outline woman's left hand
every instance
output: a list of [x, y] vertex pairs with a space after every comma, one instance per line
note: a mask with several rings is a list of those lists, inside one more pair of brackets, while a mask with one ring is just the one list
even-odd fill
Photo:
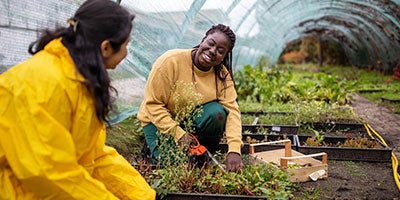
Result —
[[243, 169], [244, 166], [240, 154], [233, 152], [231, 152], [227, 154], [225, 161], [225, 163], [227, 171], [238, 172]]

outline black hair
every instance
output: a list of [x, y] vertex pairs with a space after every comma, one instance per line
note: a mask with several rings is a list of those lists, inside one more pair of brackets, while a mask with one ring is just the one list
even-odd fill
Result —
[[[228, 75], [223, 73], [222, 67], [225, 66], [232, 80], [234, 85], [235, 85], [234, 80], [232, 66], [232, 51], [235, 45], [236, 40], [236, 36], [234, 32], [229, 28], [231, 27], [221, 24], [217, 24], [219, 25], [214, 25], [206, 32], [204, 37], [203, 37], [202, 41], [209, 35], [214, 33], [218, 31], [224, 33], [227, 38], [230, 42], [230, 47], [227, 53], [222, 62], [222, 63], [217, 66], [214, 67], [214, 71], [217, 78], [218, 77], [223, 83], [225, 88], [226, 86], [226, 79]], [[196, 46], [193, 48], [197, 48], [201, 45], [200, 44]]]
[[132, 29], [132, 22], [135, 16], [122, 7], [117, 3], [110, 0], [86, 0], [79, 8], [74, 15], [69, 21], [71, 27], [62, 27], [52, 31], [48, 29], [44, 30], [42, 36], [36, 41], [30, 44], [28, 51], [32, 54], [35, 54], [43, 49], [51, 40], [62, 37], [62, 42], [68, 50], [74, 62], [77, 69], [85, 79], [85, 84], [89, 91], [94, 95], [96, 114], [99, 120], [108, 122], [107, 118], [110, 111], [115, 109], [114, 101], [116, 97], [112, 97], [111, 92], [117, 94], [116, 89], [111, 86], [111, 81], [102, 58], [100, 46], [103, 41], [108, 40], [114, 51], [119, 51], [120, 47], [128, 38]]

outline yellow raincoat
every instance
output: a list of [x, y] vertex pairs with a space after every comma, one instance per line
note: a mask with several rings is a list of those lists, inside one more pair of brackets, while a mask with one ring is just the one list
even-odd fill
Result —
[[84, 79], [76, 70], [67, 49], [63, 46], [59, 38], [50, 42], [45, 49], [26, 61], [12, 68], [0, 75], [0, 199], [135, 199], [155, 199], [155, 192], [138, 172], [114, 149], [105, 145], [105, 125], [97, 119], [93, 100], [83, 83]]

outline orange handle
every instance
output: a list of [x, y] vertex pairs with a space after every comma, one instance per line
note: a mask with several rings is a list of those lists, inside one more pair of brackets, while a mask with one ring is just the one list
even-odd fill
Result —
[[195, 140], [196, 144], [196, 145], [190, 147], [189, 149], [189, 153], [192, 155], [196, 156], [200, 156], [204, 154], [207, 150], [205, 146], [201, 145], [196, 137], [196, 136], [193, 135], [189, 133], [190, 136]]

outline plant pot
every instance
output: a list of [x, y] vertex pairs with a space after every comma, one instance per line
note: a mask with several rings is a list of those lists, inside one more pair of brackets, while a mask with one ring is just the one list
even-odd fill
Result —
[[233, 195], [213, 194], [207, 194], [187, 193], [169, 193], [162, 199], [169, 200], [234, 200], [238, 199], [236, 200], [244, 199], [242, 200], [249, 199], [266, 199], [268, 198], [256, 196], [237, 195]]
[[260, 124], [254, 125], [246, 124], [242, 124], [242, 132], [246, 132], [247, 131], [251, 133], [260, 133], [264, 131], [273, 132], [280, 134], [284, 134], [293, 135], [297, 134], [298, 132], [299, 127], [296, 125], [270, 125]]
[[[297, 149], [300, 152], [304, 154], [311, 154], [320, 152], [324, 152], [328, 154], [328, 160], [341, 160], [356, 161], [379, 162], [391, 162], [391, 157], [392, 149], [387, 147], [379, 149], [373, 148], [356, 148], [346, 147], [324, 146], [305, 146], [305, 141], [313, 135], [296, 135], [295, 138]], [[324, 136], [324, 142], [330, 144], [336, 144], [339, 142], [344, 143], [347, 138], [338, 136]], [[378, 141], [374, 139], [370, 139], [370, 140]]]

